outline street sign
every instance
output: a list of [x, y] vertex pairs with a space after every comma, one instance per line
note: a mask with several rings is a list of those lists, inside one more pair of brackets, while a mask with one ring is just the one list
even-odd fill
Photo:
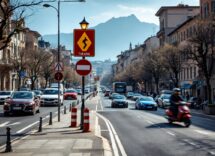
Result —
[[80, 60], [76, 63], [76, 67], [75, 68], [77, 73], [82, 76], [86, 76], [86, 75], [90, 74], [91, 70], [92, 70], [92, 66], [90, 62], [88, 60], [84, 59], [81, 60]]
[[57, 63], [55, 63], [54, 70], [57, 71], [63, 71], [63, 63], [61, 62]]
[[74, 48], [73, 50], [74, 56], [79, 57], [88, 56], [92, 57], [95, 56], [95, 30], [93, 29], [85, 29], [87, 30], [81, 29], [75, 29], [74, 32]]
[[59, 81], [63, 79], [63, 74], [61, 72], [57, 72], [56, 74], [55, 72], [54, 78], [55, 76], [55, 80]]

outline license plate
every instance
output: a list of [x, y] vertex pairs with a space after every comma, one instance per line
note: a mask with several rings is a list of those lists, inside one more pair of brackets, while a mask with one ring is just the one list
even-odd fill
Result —
[[152, 106], [148, 106], [147, 108], [152, 108]]
[[19, 107], [13, 107], [13, 110], [21, 110], [23, 108]]

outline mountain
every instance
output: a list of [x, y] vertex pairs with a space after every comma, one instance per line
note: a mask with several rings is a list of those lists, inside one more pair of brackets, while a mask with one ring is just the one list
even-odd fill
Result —
[[[123, 51], [129, 49], [129, 44], [132, 43], [132, 45], [141, 44], [145, 41], [144, 40], [153, 35], [157, 32], [158, 28], [158, 26], [154, 24], [139, 21], [135, 15], [131, 15], [126, 17], [112, 18], [111, 19], [104, 23], [99, 24], [96, 26], [91, 28], [91, 29], [95, 29], [96, 33], [96, 37], [95, 41], [96, 45], [95, 57], [90, 59], [91, 60], [103, 60], [107, 59], [116, 60], [116, 56], [120, 54], [122, 50]], [[61, 44], [66, 46], [67, 49], [73, 49], [73, 34], [71, 33], [61, 33]], [[49, 42], [56, 47], [57, 43], [57, 35], [55, 34], [53, 35], [44, 35], [43, 38], [44, 40]]]

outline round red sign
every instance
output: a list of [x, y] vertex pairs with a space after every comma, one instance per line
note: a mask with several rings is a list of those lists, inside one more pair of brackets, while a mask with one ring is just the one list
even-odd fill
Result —
[[90, 62], [88, 60], [84, 59], [81, 60], [80, 60], [76, 63], [76, 67], [75, 68], [77, 73], [82, 76], [86, 76], [86, 75], [90, 74], [91, 70], [92, 70], [92, 66]]
[[55, 80], [59, 81], [63, 79], [63, 74], [61, 72], [57, 72], [56, 74], [55, 72], [54, 78], [55, 76]]

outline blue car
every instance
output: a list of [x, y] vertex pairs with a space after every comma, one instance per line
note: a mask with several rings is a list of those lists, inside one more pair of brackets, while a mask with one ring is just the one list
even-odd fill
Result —
[[135, 104], [135, 109], [148, 109], [155, 110], [156, 112], [157, 108], [157, 104], [152, 97], [147, 96], [143, 96], [137, 100]]

